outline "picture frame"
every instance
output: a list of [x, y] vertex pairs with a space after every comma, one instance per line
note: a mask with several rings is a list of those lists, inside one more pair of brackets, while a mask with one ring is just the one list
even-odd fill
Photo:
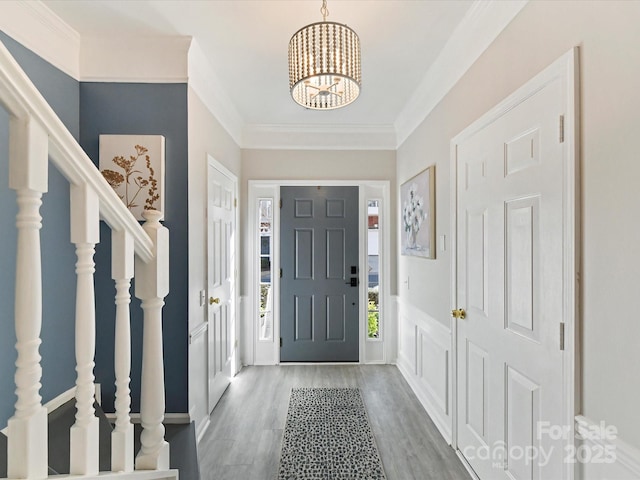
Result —
[[164, 219], [165, 155], [165, 137], [161, 135], [105, 135], [99, 135], [99, 170], [137, 220], [143, 221], [142, 211], [153, 209], [162, 213], [161, 221]]
[[421, 257], [429, 259], [435, 259], [435, 164], [427, 168], [405, 182], [400, 186], [400, 217], [401, 239], [401, 255]]

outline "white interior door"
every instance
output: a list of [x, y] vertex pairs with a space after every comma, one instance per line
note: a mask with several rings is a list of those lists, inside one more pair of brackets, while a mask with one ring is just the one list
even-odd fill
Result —
[[235, 177], [211, 160], [208, 166], [208, 206], [207, 210], [208, 232], [207, 270], [208, 280], [208, 327], [209, 392], [208, 409], [212, 411], [230, 382], [235, 345], [236, 314], [235, 295], [235, 266], [236, 260], [235, 243], [236, 221], [235, 209], [237, 182]]
[[466, 310], [466, 318], [457, 320], [457, 446], [481, 479], [565, 479], [565, 439], [549, 434], [545, 426], [563, 426], [566, 400], [563, 386], [564, 362], [561, 329], [564, 325], [566, 235], [564, 230], [567, 146], [562, 137], [562, 116], [566, 115], [566, 84], [561, 77], [554, 77], [532, 94], [528, 94], [484, 125], [475, 125], [456, 138], [457, 206], [457, 307]]

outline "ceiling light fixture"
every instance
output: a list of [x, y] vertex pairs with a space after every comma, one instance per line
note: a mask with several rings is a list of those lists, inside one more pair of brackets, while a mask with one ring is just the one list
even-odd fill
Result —
[[357, 34], [348, 26], [338, 23], [325, 21], [328, 15], [327, 1], [323, 0], [320, 11], [324, 21], [305, 26], [296, 32], [290, 39], [288, 52], [290, 89], [293, 100], [306, 108], [318, 110], [329, 110], [343, 107], [353, 102], [359, 96], [361, 83], [361, 66], [360, 43]]

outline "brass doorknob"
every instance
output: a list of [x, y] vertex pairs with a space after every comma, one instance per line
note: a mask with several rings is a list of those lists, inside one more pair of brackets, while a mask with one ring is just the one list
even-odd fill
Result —
[[451, 314], [454, 318], [465, 319], [466, 317], [466, 313], [464, 309], [454, 309], [456, 310], [452, 310]]
[[210, 296], [209, 303], [210, 305], [217, 304], [221, 303], [220, 302], [220, 298], [216, 297], [217, 298], [211, 297]]

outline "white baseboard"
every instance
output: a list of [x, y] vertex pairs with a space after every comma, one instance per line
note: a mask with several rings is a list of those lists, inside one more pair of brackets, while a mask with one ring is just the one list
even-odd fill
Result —
[[362, 365], [366, 364], [363, 362], [284, 362], [275, 364], [283, 367], [290, 366], [347, 366]]
[[211, 424], [210, 418], [208, 415], [201, 423], [197, 432], [196, 433], [196, 443], [198, 446], [200, 442], [203, 437]]
[[607, 427], [602, 423], [597, 423], [590, 419], [583, 416], [575, 416], [575, 429], [580, 438], [576, 443], [576, 456], [585, 460], [578, 463], [578, 473], [577, 478], [584, 480], [636, 480], [640, 478], [640, 451], [617, 437], [615, 434], [607, 434], [602, 427]]
[[[47, 413], [49, 414], [63, 405], [74, 398], [76, 389], [74, 386], [56, 397], [43, 405], [47, 409]], [[1, 433], [6, 436], [8, 432], [8, 427], [5, 426], [0, 432]]]
[[[76, 388], [74, 386], [43, 405], [49, 414], [54, 411], [75, 397]], [[191, 422], [190, 415], [187, 413], [166, 413], [164, 419], [164, 424], [187, 424]], [[132, 423], [140, 423], [140, 413], [131, 413], [130, 415]], [[105, 413], [105, 415], [109, 421], [115, 422], [116, 417], [115, 413]], [[6, 436], [8, 432], [8, 427], [4, 427], [0, 432], [1, 433]], [[99, 400], [99, 388], [96, 392], [96, 400]]]
[[76, 388], [73, 387], [68, 390], [64, 392], [45, 404], [43, 405], [47, 410], [48, 414], [59, 408], [66, 403], [71, 400], [75, 397]]
[[68, 480], [72, 478], [75, 480], [178, 480], [179, 476], [179, 471], [176, 469], [171, 469], [169, 470], [136, 470], [132, 472], [111, 472], [107, 471], [101, 472], [96, 475], [57, 475], [48, 478], [54, 478], [57, 480]]
[[456, 454], [465, 468], [469, 474], [471, 479], [474, 480], [480, 480], [478, 476], [474, 470], [472, 468], [468, 461], [460, 451], [461, 450], [456, 450]]
[[[43, 405], [47, 410], [47, 414], [50, 414], [57, 409], [75, 397], [76, 387], [74, 386], [51, 400]], [[101, 405], [101, 389], [100, 384], [95, 384], [95, 392], [94, 396], [99, 405]], [[3, 428], [0, 432], [6, 436], [8, 431], [8, 427]]]
[[[165, 413], [163, 424], [187, 424], [191, 423], [191, 419], [189, 413]], [[136, 424], [141, 424], [140, 413], [130, 413], [131, 423]], [[116, 418], [116, 413], [105, 413], [105, 415], [110, 422], [115, 422]]]

